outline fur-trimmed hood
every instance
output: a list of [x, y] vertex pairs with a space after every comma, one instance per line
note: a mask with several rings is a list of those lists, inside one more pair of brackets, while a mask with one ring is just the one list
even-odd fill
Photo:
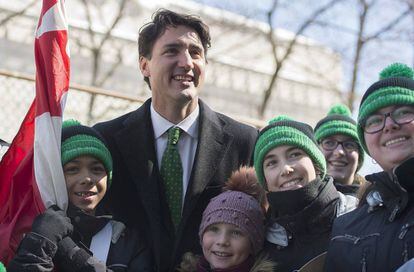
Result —
[[[200, 256], [198, 256], [190, 252], [188, 252], [183, 255], [183, 257], [182, 261], [179, 267], [176, 271], [181, 272], [196, 272], [197, 270], [197, 264], [200, 258]], [[275, 263], [269, 260], [268, 260], [264, 254], [260, 254], [256, 259], [254, 264], [250, 272], [273, 272], [275, 267]]]

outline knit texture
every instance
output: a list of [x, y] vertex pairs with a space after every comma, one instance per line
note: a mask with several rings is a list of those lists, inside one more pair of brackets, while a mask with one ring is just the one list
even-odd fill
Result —
[[313, 130], [309, 125], [293, 120], [286, 116], [279, 116], [269, 122], [269, 125], [262, 129], [256, 142], [254, 153], [254, 164], [259, 182], [266, 188], [266, 182], [264, 177], [263, 166], [264, 159], [267, 153], [276, 147], [285, 145], [294, 146], [304, 150], [311, 159], [316, 167], [322, 171], [321, 178], [325, 177], [326, 171], [326, 163], [325, 158], [315, 139]]
[[[255, 255], [261, 250], [263, 245], [265, 232], [264, 223], [264, 213], [259, 201], [265, 195], [256, 190], [263, 190], [257, 182], [257, 178], [253, 168], [241, 168], [240, 170], [232, 174], [229, 180], [226, 184], [238, 182], [240, 186], [227, 186], [227, 188], [232, 188], [232, 190], [225, 191], [217, 196], [212, 198], [204, 211], [199, 229], [199, 233], [200, 241], [202, 241], [204, 233], [209, 226], [214, 224], [221, 223], [233, 224], [242, 230], [249, 238], [251, 242], [253, 251]], [[247, 190], [244, 192], [236, 190]]]
[[62, 129], [61, 157], [62, 165], [63, 165], [78, 157], [88, 155], [100, 160], [104, 166], [108, 176], [108, 186], [110, 186], [112, 178], [112, 170], [113, 168], [111, 155], [102, 136], [93, 127], [83, 126], [80, 122], [71, 119], [63, 122]]
[[342, 104], [335, 104], [329, 111], [326, 117], [325, 117], [318, 122], [315, 128], [315, 137], [318, 143], [319, 143], [324, 139], [330, 136], [335, 135], [345, 135], [350, 137], [357, 142], [359, 147], [358, 151], [359, 155], [357, 171], [362, 167], [364, 159], [364, 151], [359, 141], [357, 131], [357, 127], [356, 122], [352, 119], [350, 111], [348, 107]]
[[414, 70], [404, 64], [394, 63], [383, 69], [380, 73], [380, 80], [371, 85], [365, 93], [361, 101], [359, 109], [357, 133], [361, 144], [365, 151], [369, 154], [364, 138], [364, 132], [361, 124], [363, 123], [366, 118], [382, 108], [393, 105], [401, 105], [414, 104]]

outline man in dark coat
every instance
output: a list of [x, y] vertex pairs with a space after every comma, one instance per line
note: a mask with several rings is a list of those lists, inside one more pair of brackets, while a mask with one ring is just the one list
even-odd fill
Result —
[[[183, 253], [189, 251], [201, 254], [200, 242], [197, 234], [203, 211], [211, 198], [220, 193], [222, 185], [235, 169], [242, 165], [251, 164], [252, 153], [257, 134], [257, 130], [211, 110], [198, 96], [204, 81], [207, 49], [210, 45], [210, 37], [208, 27], [197, 17], [179, 14], [166, 10], [159, 10], [153, 15], [153, 20], [141, 29], [139, 37], [139, 62], [141, 71], [152, 92], [152, 97], [136, 110], [118, 118], [95, 126], [108, 142], [114, 161], [114, 184], [109, 192], [107, 202], [117, 218], [141, 230], [147, 237], [153, 250], [157, 266], [157, 271], [172, 271], [179, 262]], [[167, 173], [179, 173], [180, 186], [169, 186], [171, 177], [165, 176], [163, 169], [165, 151], [175, 144], [175, 158], [180, 157], [181, 163], [178, 169]], [[179, 196], [178, 220], [175, 205], [170, 198]], [[170, 137], [178, 136], [175, 141], [170, 142]], [[171, 134], [171, 128], [178, 130]]]

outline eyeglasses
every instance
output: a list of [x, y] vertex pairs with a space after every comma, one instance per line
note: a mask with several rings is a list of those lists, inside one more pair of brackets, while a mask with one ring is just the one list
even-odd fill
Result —
[[360, 124], [365, 132], [369, 134], [373, 134], [383, 130], [385, 126], [387, 116], [390, 117], [395, 123], [399, 125], [403, 125], [412, 122], [414, 119], [414, 107], [410, 106], [402, 106], [397, 108], [390, 112], [382, 114], [373, 114], [364, 119]]
[[349, 152], [356, 151], [357, 151], [359, 147], [357, 142], [351, 140], [345, 141], [339, 141], [332, 139], [326, 138], [320, 142], [321, 145], [324, 150], [331, 151], [335, 150], [340, 143], [342, 147], [345, 151]]

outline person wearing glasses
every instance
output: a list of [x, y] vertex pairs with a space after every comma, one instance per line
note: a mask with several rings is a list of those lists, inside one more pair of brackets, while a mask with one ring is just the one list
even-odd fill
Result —
[[358, 140], [357, 129], [356, 123], [351, 117], [351, 113], [348, 107], [342, 104], [337, 104], [330, 109], [326, 117], [320, 120], [315, 127], [315, 137], [325, 157], [327, 165], [327, 174], [333, 177], [335, 186], [337, 190], [344, 194], [356, 196], [360, 186], [365, 183], [364, 178], [357, 173], [363, 164], [364, 158], [364, 151]]
[[357, 129], [361, 144], [365, 151], [382, 167], [383, 171], [378, 173], [367, 175], [366, 179], [372, 183], [371, 187], [366, 196], [364, 205], [355, 210], [336, 219], [334, 224], [326, 261], [325, 271], [361, 271], [370, 272], [395, 271], [406, 262], [414, 257], [414, 119], [414, 71], [406, 65], [395, 63], [384, 69], [380, 74], [380, 80], [371, 85], [365, 93], [360, 104]]

